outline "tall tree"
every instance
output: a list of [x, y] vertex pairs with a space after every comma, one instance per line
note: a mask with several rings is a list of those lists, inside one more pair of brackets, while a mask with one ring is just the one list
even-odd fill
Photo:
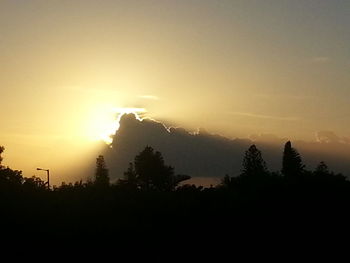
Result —
[[109, 185], [109, 173], [103, 156], [101, 155], [100, 155], [96, 158], [96, 162], [95, 181], [95, 185], [101, 187], [108, 187]]
[[244, 159], [243, 160], [243, 164], [242, 175], [245, 176], [266, 175], [268, 172], [265, 161], [263, 160], [261, 152], [259, 151], [255, 145], [253, 145], [249, 147], [249, 148], [245, 153]]
[[285, 176], [292, 177], [297, 177], [303, 174], [305, 166], [303, 165], [302, 160], [300, 155], [296, 149], [292, 148], [292, 144], [289, 140], [285, 145], [284, 149], [282, 167], [282, 172]]
[[153, 148], [148, 145], [140, 154], [135, 157], [135, 170], [138, 176], [138, 178], [141, 183], [141, 187], [145, 189], [156, 188], [161, 189], [166, 180], [170, 178], [174, 173], [173, 168], [164, 164], [164, 160], [160, 152], [156, 151], [156, 153]]
[[189, 176], [181, 175], [174, 176], [174, 168], [170, 166], [164, 164], [164, 160], [160, 152], [154, 151], [152, 147], [148, 146], [135, 157], [134, 164], [136, 175], [141, 188], [146, 190], [153, 189], [164, 191], [172, 190], [182, 181], [186, 180], [190, 178]]

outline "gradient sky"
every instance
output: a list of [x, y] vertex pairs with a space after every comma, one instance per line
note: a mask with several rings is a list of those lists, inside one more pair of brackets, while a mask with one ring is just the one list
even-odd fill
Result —
[[36, 166], [53, 167], [77, 156], [83, 156], [94, 149], [96, 140], [110, 126], [114, 116], [113, 108], [132, 107], [145, 108], [150, 117], [193, 130], [203, 126], [211, 132], [233, 137], [247, 137], [251, 134], [262, 133], [271, 133], [294, 139], [314, 140], [316, 131], [331, 130], [341, 136], [350, 136], [350, 109], [349, 105], [350, 85], [350, 1], [332, 0], [293, 0], [237, 1], [231, 0], [213, 1], [205, 0], [91, 1], [87, 0], [61, 1], [0, 0], [0, 97], [1, 101], [0, 144], [6, 147], [4, 163], [33, 174]]

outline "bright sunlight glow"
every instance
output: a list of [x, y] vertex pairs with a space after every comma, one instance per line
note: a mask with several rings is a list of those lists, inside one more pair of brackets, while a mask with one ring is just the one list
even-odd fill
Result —
[[90, 125], [88, 133], [90, 138], [95, 141], [100, 140], [104, 141], [107, 144], [111, 144], [113, 140], [112, 137], [119, 128], [120, 126], [119, 122], [121, 117], [125, 114], [131, 113], [135, 114], [136, 118], [140, 120], [143, 119], [139, 115], [140, 113], [144, 113], [147, 111], [143, 108], [118, 108], [106, 106], [105, 107], [101, 107], [93, 113], [89, 121]]

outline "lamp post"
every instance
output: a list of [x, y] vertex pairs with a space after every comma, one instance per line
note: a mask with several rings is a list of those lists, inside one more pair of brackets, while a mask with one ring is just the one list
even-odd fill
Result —
[[49, 175], [49, 169], [37, 168], [37, 170], [40, 170], [48, 172], [47, 173], [47, 185], [49, 190], [50, 190]]

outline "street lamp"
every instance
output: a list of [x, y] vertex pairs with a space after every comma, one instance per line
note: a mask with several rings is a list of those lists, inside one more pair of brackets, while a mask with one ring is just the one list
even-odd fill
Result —
[[47, 173], [47, 183], [48, 189], [50, 189], [49, 178], [49, 169], [37, 168], [37, 170], [40, 170], [48, 172]]

